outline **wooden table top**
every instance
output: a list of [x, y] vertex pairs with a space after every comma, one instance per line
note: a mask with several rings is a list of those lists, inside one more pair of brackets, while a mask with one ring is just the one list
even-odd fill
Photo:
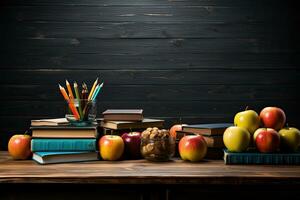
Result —
[[300, 184], [300, 166], [242, 165], [224, 165], [223, 160], [208, 160], [198, 163], [193, 163], [187, 162], [177, 159], [169, 162], [155, 163], [144, 160], [108, 161], [99, 161], [75, 163], [63, 164], [40, 165], [31, 160], [19, 161], [15, 161], [9, 156], [7, 152], [2, 151], [0, 154], [0, 183], [82, 183], [105, 184], [267, 184]]

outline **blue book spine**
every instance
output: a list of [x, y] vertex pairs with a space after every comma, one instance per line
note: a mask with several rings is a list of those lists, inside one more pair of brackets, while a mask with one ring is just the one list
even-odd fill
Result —
[[31, 150], [32, 152], [43, 151], [95, 151], [96, 149], [96, 139], [37, 139], [37, 138], [31, 140]]
[[299, 165], [300, 163], [300, 152], [290, 153], [267, 153], [251, 152], [237, 153], [229, 152], [226, 150], [224, 150], [224, 160], [225, 164], [272, 164], [276, 165], [280, 164], [291, 165]]

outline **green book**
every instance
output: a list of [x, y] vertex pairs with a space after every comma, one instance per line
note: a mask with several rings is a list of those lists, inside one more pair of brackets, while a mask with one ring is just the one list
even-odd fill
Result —
[[81, 152], [37, 152], [33, 153], [33, 155], [32, 159], [38, 163], [41, 164], [46, 164], [61, 163], [76, 162], [89, 161], [93, 161], [98, 160], [98, 153], [96, 152], [88, 152], [85, 151]]
[[284, 165], [299, 165], [300, 163], [300, 152], [290, 153], [261, 153], [256, 151], [246, 152], [236, 153], [238, 152], [229, 152], [226, 148], [224, 151], [224, 160], [225, 164], [263, 164]]

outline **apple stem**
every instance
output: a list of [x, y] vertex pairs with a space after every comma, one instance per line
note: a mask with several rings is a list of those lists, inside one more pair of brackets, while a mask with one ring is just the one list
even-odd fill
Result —
[[26, 130], [24, 134], [25, 135], [30, 135], [29, 132], [31, 130]]
[[286, 128], [289, 128], [289, 124], [287, 122], [286, 124]]
[[248, 110], [249, 106], [247, 105], [245, 109], [245, 111]]
[[182, 118], [180, 116], [179, 120], [179, 124], [182, 124]]

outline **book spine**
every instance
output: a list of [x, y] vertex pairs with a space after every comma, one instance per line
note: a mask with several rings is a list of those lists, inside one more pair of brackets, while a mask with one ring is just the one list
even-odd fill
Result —
[[31, 144], [31, 150], [32, 152], [43, 151], [95, 151], [96, 149], [96, 139], [32, 139]]
[[260, 154], [251, 155], [241, 154], [236, 154], [226, 153], [225, 152], [224, 157], [225, 164], [276, 164], [274, 165], [280, 164], [284, 164], [291, 165], [300, 164], [300, 156], [298, 155], [284, 155]]

